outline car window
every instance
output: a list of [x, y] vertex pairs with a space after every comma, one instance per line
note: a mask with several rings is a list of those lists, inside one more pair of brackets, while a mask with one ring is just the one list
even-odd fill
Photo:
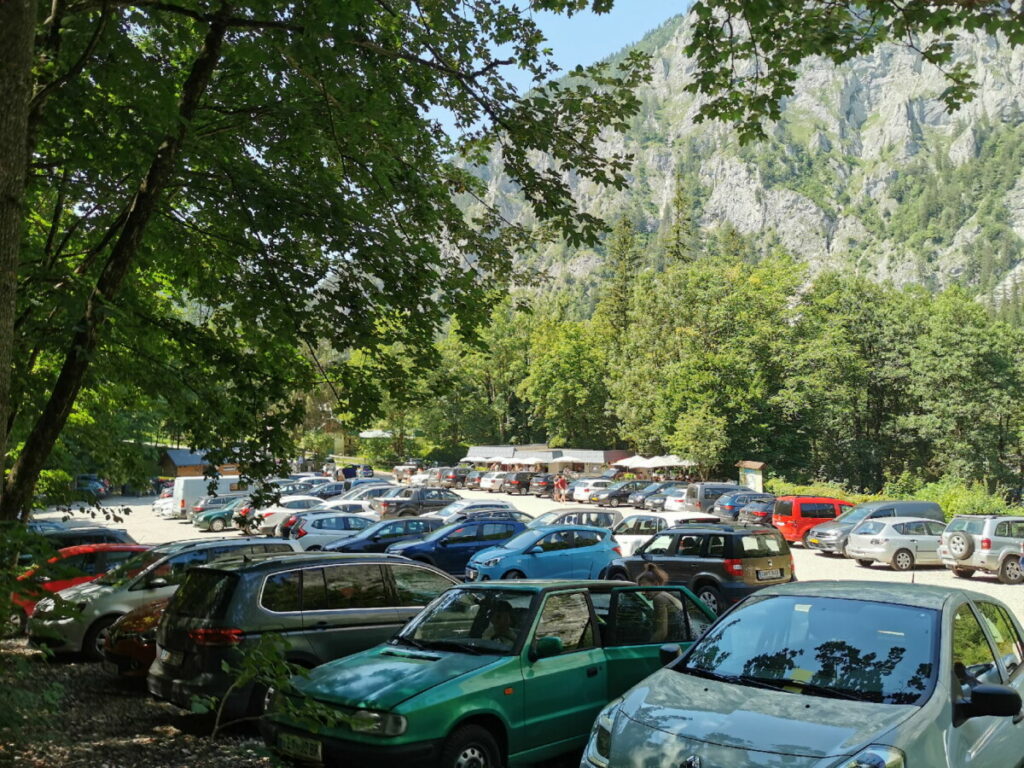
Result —
[[594, 635], [591, 615], [585, 594], [580, 592], [549, 595], [541, 613], [534, 641], [547, 637], [556, 637], [561, 641], [562, 653], [567, 653], [594, 648]]
[[811, 502], [809, 503], [803, 503], [800, 508], [802, 516], [808, 518], [816, 518], [823, 519], [834, 518], [836, 515], [835, 507], [830, 503]]
[[876, 518], [895, 517], [895, 508], [886, 508], [873, 511], [869, 516], [869, 518]]
[[510, 537], [513, 530], [513, 526], [505, 523], [487, 523], [481, 526], [481, 530], [480, 539], [486, 541], [499, 541], [504, 540]]
[[680, 556], [695, 556], [699, 555], [701, 549], [702, 537], [697, 535], [680, 535], [676, 554]]
[[98, 555], [94, 552], [89, 552], [76, 555], [62, 560], [54, 564], [52, 570], [58, 574], [58, 578], [69, 578], [72, 572], [87, 575], [94, 575], [97, 573], [98, 561]]
[[596, 545], [601, 542], [603, 537], [598, 532], [584, 531], [576, 531], [574, 535], [573, 548], [582, 548]]
[[726, 491], [726, 489], [711, 487], [713, 488], [705, 488], [704, 491], [703, 498], [710, 501], [719, 499]]
[[[867, 521], [859, 525], [854, 529], [854, 533], [867, 535], [876, 534], [880, 532], [884, 529], [886, 524], [884, 522], [876, 521]], [[893, 527], [900, 533], [903, 533], [902, 524]]]
[[395, 538], [404, 535], [408, 524], [415, 521], [401, 521], [380, 529], [377, 534], [380, 538]]
[[345, 519], [346, 528], [349, 530], [361, 530], [366, 528], [371, 524], [369, 520], [359, 517], [350, 517]]
[[782, 501], [776, 502], [774, 509], [774, 516], [787, 517], [792, 516], [792, 501]]
[[999, 684], [1001, 680], [992, 650], [979, 622], [968, 605], [964, 604], [959, 607], [953, 618], [952, 647], [953, 672], [955, 680], [953, 690], [955, 699], [969, 699], [971, 689], [980, 684]]
[[784, 551], [785, 545], [783, 537], [776, 533], [759, 533], [739, 536], [738, 557], [760, 557], [778, 555]]
[[446, 538], [449, 543], [456, 543], [472, 541], [476, 540], [480, 531], [480, 526], [464, 526], [451, 531]]
[[614, 596], [609, 620], [613, 628], [608, 644], [613, 646], [655, 643], [687, 643], [693, 640], [687, 621], [685, 606], [686, 597], [682, 590], [667, 590], [621, 591]]
[[708, 537], [707, 557], [724, 557], [725, 553], [725, 537], [721, 535], [712, 535]]
[[540, 540], [537, 544], [545, 552], [564, 550], [572, 547], [572, 534], [569, 532], [556, 531], [547, 535]]
[[413, 534], [417, 535], [429, 533], [432, 529], [430, 523], [424, 520], [416, 520], [414, 519], [405, 521], [404, 528], [404, 532], [408, 534]]
[[260, 605], [271, 612], [293, 612], [301, 610], [299, 588], [301, 576], [299, 571], [288, 571], [271, 575], [266, 578], [260, 598]]
[[997, 650], [1008, 673], [1012, 675], [1020, 666], [1024, 655], [1024, 644], [1016, 628], [1003, 608], [993, 603], [977, 600], [975, 603], [996, 645]]
[[686, 490], [686, 499], [689, 501], [695, 500], [697, 497], [697, 490], [696, 486], [688, 486]]
[[[326, 607], [330, 610], [337, 610], [359, 608], [379, 608], [389, 604], [386, 595], [383, 574], [380, 566], [375, 564], [329, 565], [323, 569], [323, 576], [326, 587]], [[304, 608], [307, 601], [303, 600]]]
[[954, 518], [946, 528], [946, 532], [962, 531], [973, 534], [981, 534], [983, 530], [984, 521], [977, 518]]
[[394, 580], [398, 606], [424, 606], [441, 593], [453, 586], [451, 581], [443, 576], [425, 568], [402, 565], [388, 565]]
[[648, 543], [644, 550], [644, 554], [669, 554], [674, 547], [674, 543], [675, 535], [671, 534], [666, 534], [657, 536]]
[[942, 534], [946, 527], [944, 523], [938, 522], [928, 522], [924, 524], [926, 526], [928, 534], [937, 536]]
[[126, 561], [138, 553], [130, 551], [109, 551], [105, 553], [105, 568], [109, 570], [109, 569]]

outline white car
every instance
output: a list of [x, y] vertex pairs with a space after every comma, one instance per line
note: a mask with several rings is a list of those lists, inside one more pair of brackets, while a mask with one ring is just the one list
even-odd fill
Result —
[[607, 488], [615, 482], [613, 479], [594, 478], [580, 482], [573, 488], [573, 500], [584, 503], [588, 502], [592, 493]]
[[493, 471], [485, 474], [481, 477], [478, 490], [492, 492], [499, 490], [504, 479], [508, 473], [504, 471]]
[[744, 601], [706, 630], [688, 651], [678, 656], [679, 646], [663, 648], [664, 667], [610, 702], [598, 713], [581, 767], [643, 766], [647, 768], [712, 768], [738, 766], [749, 768], [1008, 768], [1021, 765], [1024, 745], [1021, 711], [1024, 688], [1024, 633], [1012, 612], [1001, 601], [973, 591], [908, 583], [819, 581], [768, 586]]
[[379, 520], [379, 515], [371, 506], [371, 499], [356, 500], [336, 498], [321, 503], [316, 509], [332, 510], [338, 512], [343, 512], [356, 515], [370, 521], [375, 522]]
[[352, 536], [370, 526], [372, 522], [364, 517], [352, 514], [317, 511], [301, 515], [289, 532], [289, 539], [296, 541], [303, 550], [319, 550], [329, 543]]
[[621, 550], [623, 557], [631, 556], [639, 546], [645, 543], [655, 534], [685, 522], [712, 523], [719, 523], [721, 519], [716, 516], [689, 512], [644, 512], [630, 515], [617, 524], [613, 530], [613, 535]]
[[664, 511], [669, 512], [677, 512], [684, 511], [686, 500], [687, 486], [675, 487], [671, 488], [665, 498]]
[[309, 509], [324, 504], [323, 500], [317, 497], [304, 495], [282, 496], [279, 503], [254, 513], [260, 519], [259, 532], [264, 535], [273, 536], [277, 525], [296, 511]]
[[409, 485], [424, 485], [430, 477], [430, 470], [421, 470], [409, 476]]
[[169, 496], [164, 498], [159, 498], [153, 502], [152, 507], [153, 514], [163, 517], [177, 517], [177, 509], [174, 498]]
[[499, 500], [493, 501], [489, 500], [461, 499], [442, 508], [420, 515], [423, 517], [443, 519], [446, 523], [453, 519], [460, 514], [488, 509], [500, 509], [515, 510], [514, 506], [508, 502]]

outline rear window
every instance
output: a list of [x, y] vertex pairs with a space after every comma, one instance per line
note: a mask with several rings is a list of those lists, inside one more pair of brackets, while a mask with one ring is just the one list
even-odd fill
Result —
[[788, 550], [784, 540], [780, 534], [767, 532], [765, 533], [753, 534], [740, 536], [735, 548], [735, 556], [740, 558], [749, 557], [762, 557], [782, 554]]
[[947, 532], [963, 531], [968, 533], [980, 535], [983, 532], [984, 520], [975, 518], [956, 518], [949, 523], [945, 530]]
[[173, 601], [173, 612], [179, 615], [191, 617], [217, 619], [223, 617], [238, 580], [238, 576], [233, 573], [222, 571], [195, 569], [189, 573]]

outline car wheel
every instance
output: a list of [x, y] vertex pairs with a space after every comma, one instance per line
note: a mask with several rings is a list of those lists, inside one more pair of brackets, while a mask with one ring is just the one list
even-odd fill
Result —
[[322, 550], [322, 546], [318, 545], [312, 545], [305, 550], [308, 551], [320, 551]]
[[801, 539], [802, 546], [806, 549], [809, 549], [810, 547], [808, 542], [810, 534], [810, 531], [806, 531], [803, 535]]
[[899, 571], [905, 571], [912, 570], [914, 566], [914, 558], [912, 553], [908, 550], [904, 549], [899, 549], [894, 555], [890, 564], [893, 569]]
[[613, 508], [617, 508], [620, 504], [620, 500], [616, 497], [612, 497], [609, 501], [610, 506]]
[[18, 608], [12, 606], [8, 619], [6, 630], [6, 637], [18, 637], [25, 634], [27, 625], [27, 617], [24, 611]]
[[221, 518], [217, 518], [210, 522], [210, 530], [214, 532], [219, 532], [225, 529], [225, 521]]
[[709, 609], [713, 614], [718, 615], [722, 606], [722, 599], [721, 592], [715, 587], [711, 585], [704, 585], [697, 590], [696, 595]]
[[974, 542], [971, 536], [962, 532], [957, 531], [950, 535], [947, 544], [948, 550], [955, 560], [964, 560], [968, 558], [973, 554], [974, 548]]
[[612, 580], [631, 581], [627, 572], [620, 569], [609, 571], [606, 576], [607, 580]]
[[399, 511], [397, 517], [408, 517], [415, 516], [415, 512], [413, 510], [405, 509]]
[[964, 579], [968, 579], [972, 578], [975, 573], [973, 569], [961, 568], [957, 568], [955, 566], [952, 570], [953, 576]]
[[518, 570], [511, 570], [500, 577], [504, 580], [513, 580], [522, 579], [526, 578], [525, 574]]
[[856, 559], [857, 564], [862, 567], [871, 567], [875, 561], [869, 559]]
[[449, 736], [442, 749], [439, 763], [441, 768], [501, 768], [501, 758], [498, 746], [492, 734], [485, 727], [470, 724], [459, 728]]
[[107, 616], [98, 620], [91, 626], [86, 634], [83, 644], [82, 653], [86, 660], [91, 661], [100, 661], [103, 657], [103, 647], [106, 639], [109, 634], [109, 627], [120, 617], [116, 616]]
[[1024, 582], [1024, 572], [1022, 572], [1020, 558], [1013, 556], [1008, 556], [1003, 561], [1000, 567], [998, 575], [1000, 582], [1007, 584], [1019, 584]]

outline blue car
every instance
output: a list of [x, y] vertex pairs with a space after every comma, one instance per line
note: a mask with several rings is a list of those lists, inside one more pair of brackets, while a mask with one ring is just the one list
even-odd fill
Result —
[[474, 519], [447, 525], [420, 539], [400, 542], [389, 546], [386, 551], [433, 565], [453, 575], [462, 576], [471, 557], [481, 550], [495, 547], [526, 529], [524, 524], [514, 520]]
[[533, 527], [501, 545], [481, 551], [471, 558], [466, 568], [465, 577], [469, 581], [499, 579], [596, 579], [621, 552], [609, 529], [589, 526], [562, 525]]

